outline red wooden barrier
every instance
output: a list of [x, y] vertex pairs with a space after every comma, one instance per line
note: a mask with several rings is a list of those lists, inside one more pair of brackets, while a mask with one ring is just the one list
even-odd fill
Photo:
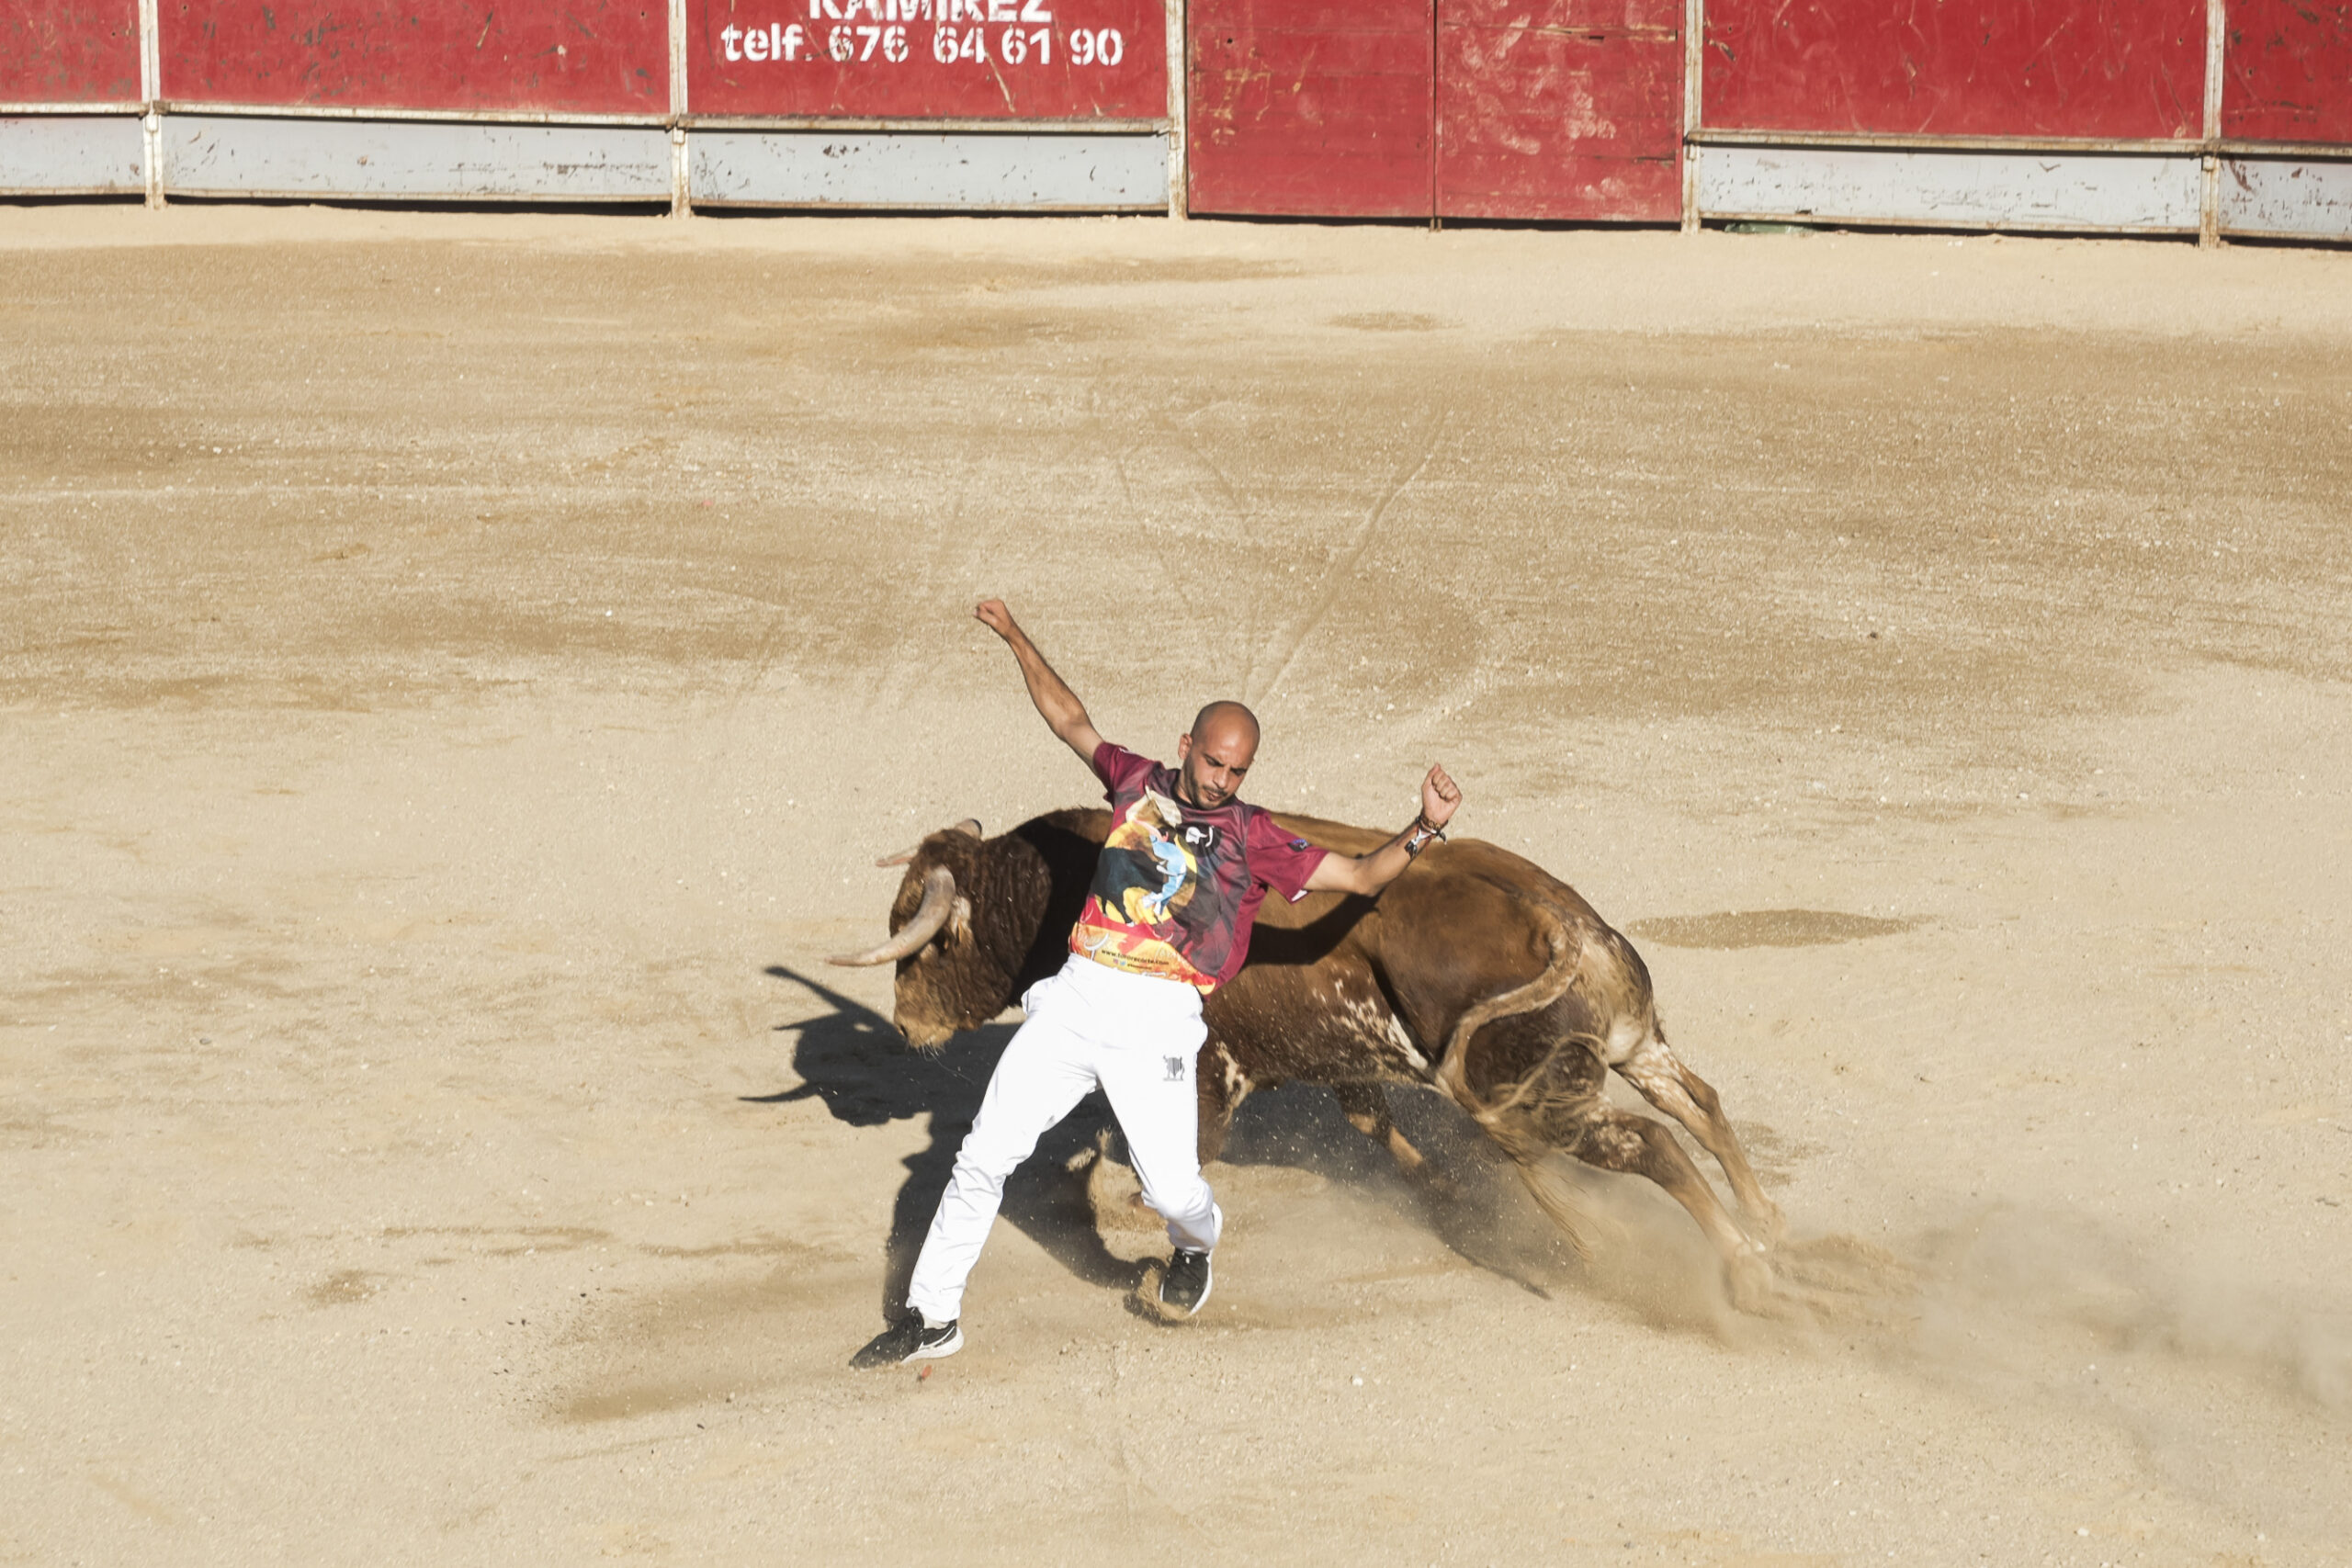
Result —
[[254, 105], [666, 115], [670, 109], [666, 0], [280, 0], [269, 5], [224, 5], [216, 0], [160, 0], [161, 92], [167, 100]]
[[691, 0], [688, 105], [697, 116], [846, 116], [886, 118], [1164, 118], [1168, 113], [1166, 16], [1159, 0]]
[[1681, 0], [1441, 0], [1438, 8], [1438, 211], [1445, 217], [1569, 220], [1673, 220], [1679, 214], [1682, 75]]
[[1708, 0], [1701, 115], [1708, 128], [2129, 139], [2197, 138], [2201, 135], [2205, 11], [2202, 0], [2081, 0], [2059, 6], [2023, 0]]
[[2222, 134], [2234, 139], [2352, 144], [2352, 5], [2343, 0], [2230, 0], [2226, 32]]
[[137, 0], [0, 0], [0, 102], [51, 104], [132, 102], [141, 98]]
[[1433, 21], [1430, 0], [1192, 0], [1190, 10], [1189, 201], [1195, 211], [1297, 216], [1429, 217], [1432, 211]]

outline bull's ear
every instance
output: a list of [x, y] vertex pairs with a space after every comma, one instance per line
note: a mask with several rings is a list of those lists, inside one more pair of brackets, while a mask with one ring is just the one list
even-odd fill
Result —
[[946, 928], [951, 941], [960, 945], [969, 943], [972, 939], [971, 917], [972, 908], [968, 898], [958, 895], [952, 903]]

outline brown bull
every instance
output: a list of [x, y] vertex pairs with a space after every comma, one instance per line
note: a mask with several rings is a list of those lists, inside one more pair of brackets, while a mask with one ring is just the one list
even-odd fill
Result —
[[[1463, 1108], [1513, 1160], [1532, 1194], [1581, 1252], [1589, 1252], [1591, 1217], [1573, 1186], [1546, 1167], [1555, 1153], [1655, 1180], [1682, 1203], [1720, 1251], [1735, 1302], [1759, 1307], [1773, 1284], [1763, 1249], [1780, 1238], [1781, 1213], [1762, 1190], [1713, 1089], [1671, 1054], [1657, 1021], [1648, 972], [1633, 946], [1568, 886], [1522, 857], [1481, 840], [1437, 844], [1375, 900], [1329, 893], [1263, 905], [1244, 970], [1207, 998], [1200, 1072], [1200, 1159], [1220, 1154], [1235, 1111], [1248, 1093], [1294, 1080], [1331, 1087], [1353, 1125], [1385, 1143], [1408, 1171], [1421, 1161], [1390, 1121], [1382, 1083], [1431, 1086]], [[970, 821], [929, 836], [917, 849], [881, 863], [906, 865], [887, 943], [836, 964], [897, 963], [894, 1021], [911, 1043], [929, 1050], [998, 1016], [1033, 984], [1058, 969], [1112, 818], [1106, 810], [1069, 809], [1036, 818], [994, 839]], [[1603, 1090], [1611, 1067], [1721, 1162], [1747, 1225], [1743, 1231], [1663, 1122], [1609, 1107]], [[1283, 814], [1283, 828], [1340, 853], [1365, 854], [1386, 841], [1387, 834]]]

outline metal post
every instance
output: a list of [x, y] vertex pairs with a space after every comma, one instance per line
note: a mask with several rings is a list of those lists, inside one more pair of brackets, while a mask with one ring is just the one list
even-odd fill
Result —
[[1430, 49], [1429, 117], [1430, 176], [1430, 229], [1433, 233], [1442, 231], [1441, 190], [1442, 157], [1441, 74], [1442, 70], [1442, 23], [1438, 8], [1441, 0], [1430, 0]]
[[1188, 183], [1188, 0], [1165, 0], [1169, 131], [1168, 152], [1169, 217], [1174, 220], [1189, 217]]
[[164, 206], [164, 185], [161, 133], [159, 16], [157, 0], [139, 0], [141, 95], [142, 101], [142, 152], [146, 205], [153, 209]]
[[2206, 0], [2207, 29], [2203, 104], [2199, 245], [2208, 249], [2221, 244], [2219, 204], [2220, 193], [2219, 147], [2222, 136], [2222, 114], [2226, 29], [2226, 0]]
[[684, 121], [688, 113], [686, 0], [668, 0], [668, 22], [673, 205], [670, 216], [682, 219], [691, 215], [691, 166], [687, 132]]
[[1701, 96], [1704, 39], [1704, 0], [1685, 0], [1683, 32], [1684, 85], [1681, 146], [1681, 230], [1685, 233], [1697, 232], [1701, 227], [1693, 135], [1701, 124]]

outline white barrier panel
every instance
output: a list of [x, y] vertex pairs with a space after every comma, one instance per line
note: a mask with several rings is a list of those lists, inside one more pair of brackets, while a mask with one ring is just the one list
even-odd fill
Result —
[[0, 118], [0, 195], [141, 194], [145, 191], [143, 134], [140, 119], [130, 116], [37, 115]]
[[2220, 188], [2220, 222], [2223, 234], [2352, 240], [2352, 161], [2233, 158], [2223, 160]]
[[695, 205], [875, 209], [909, 210], [1165, 211], [1169, 204], [1168, 142], [1164, 133], [877, 132], [713, 130], [697, 129], [689, 133], [690, 196]]
[[2139, 153], [1709, 144], [1694, 147], [1699, 209], [1703, 218], [2058, 231], [2195, 232], [2199, 225], [2201, 172], [2198, 153]]
[[548, 201], [670, 201], [673, 154], [667, 130], [658, 126], [618, 127], [268, 118], [173, 113], [163, 119], [164, 184], [169, 196], [186, 196]]

